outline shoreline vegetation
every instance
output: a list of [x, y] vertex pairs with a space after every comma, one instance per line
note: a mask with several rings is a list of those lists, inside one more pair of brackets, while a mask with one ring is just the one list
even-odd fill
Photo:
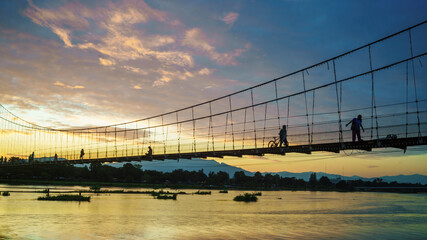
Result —
[[227, 172], [210, 172], [206, 174], [204, 170], [194, 171], [187, 171], [180, 169], [165, 173], [151, 170], [141, 170], [140, 166], [127, 163], [121, 169], [98, 163], [93, 163], [88, 167], [76, 167], [72, 165], [30, 166], [17, 168], [0, 168], [0, 183], [14, 185], [44, 185], [79, 186], [90, 187], [91, 192], [100, 193], [138, 193], [140, 192], [117, 190], [111, 191], [101, 190], [102, 187], [148, 188], [155, 189], [199, 189], [194, 194], [209, 194], [211, 191], [200, 191], [211, 189], [218, 190], [224, 193], [229, 190], [276, 191], [282, 190], [299, 191], [364, 191], [410, 193], [427, 192], [427, 185], [392, 182], [388, 183], [379, 178], [373, 181], [353, 180], [331, 180], [324, 176], [317, 178], [316, 173], [312, 173], [308, 182], [302, 179], [283, 177], [277, 175], [256, 173], [252, 176], [246, 176], [243, 171], [237, 172], [231, 178]]
[[211, 195], [211, 191], [202, 191], [198, 190], [198, 191], [193, 193], [193, 194], [204, 195]]
[[79, 201], [77, 202], [85, 201], [90, 202], [90, 196], [86, 197], [87, 196], [75, 195], [59, 195], [53, 196], [47, 195], [44, 197], [38, 197], [37, 201], [38, 200], [45, 201]]
[[233, 200], [235, 201], [252, 202], [256, 202], [258, 200], [257, 196], [262, 196], [257, 194], [259, 193], [245, 193], [240, 195], [239, 195], [234, 198]]
[[162, 199], [166, 200], [169, 199], [173, 200], [177, 200], [177, 194], [168, 195], [166, 194], [158, 194], [160, 195], [154, 196], [154, 198], [158, 199]]

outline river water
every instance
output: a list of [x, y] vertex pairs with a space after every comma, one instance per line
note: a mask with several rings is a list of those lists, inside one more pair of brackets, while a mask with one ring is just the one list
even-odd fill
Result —
[[[263, 191], [257, 202], [247, 203], [233, 201], [233, 197], [245, 191], [231, 191], [227, 194], [223, 194], [216, 190], [212, 190], [212, 195], [192, 195], [197, 190], [180, 190], [191, 194], [179, 195], [177, 200], [158, 200], [149, 195], [141, 194], [83, 194], [91, 196], [91, 202], [49, 202], [36, 200], [43, 193], [30, 193], [24, 191], [44, 190], [44, 186], [14, 186], [0, 185], [0, 191], [11, 191], [10, 197], [0, 196], [0, 239], [40, 239], [47, 240], [70, 239], [427, 239], [427, 194], [407, 194], [354, 192], [350, 193], [334, 192], [287, 191]], [[74, 187], [50, 186], [51, 191], [61, 191], [87, 189], [82, 187]], [[131, 188], [126, 190], [151, 190]]]

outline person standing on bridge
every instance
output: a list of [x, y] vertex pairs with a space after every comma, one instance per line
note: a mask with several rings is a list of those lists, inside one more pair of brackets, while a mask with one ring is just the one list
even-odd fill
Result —
[[151, 146], [149, 146], [148, 149], [148, 151], [146, 155], [148, 156], [152, 156], [152, 151], [153, 153]]
[[80, 155], [80, 160], [82, 160], [85, 153], [84, 154], [84, 150], [82, 147]]
[[346, 124], [346, 128], [351, 122], [352, 138], [352, 142], [355, 142], [357, 135], [358, 142], [363, 141], [361, 138], [360, 132], [360, 128], [362, 128], [363, 132], [365, 131], [362, 124], [362, 115], [359, 114], [357, 117], [358, 118], [353, 118], [350, 122]]
[[281, 147], [283, 143], [284, 143], [286, 147], [288, 147], [287, 134], [287, 132], [286, 125], [283, 125], [282, 128], [279, 133], [280, 140], [280, 144], [279, 146]]

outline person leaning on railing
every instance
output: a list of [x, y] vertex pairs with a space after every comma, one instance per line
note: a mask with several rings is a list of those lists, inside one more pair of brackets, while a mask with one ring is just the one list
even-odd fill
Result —
[[356, 137], [356, 135], [359, 142], [362, 141], [360, 131], [360, 127], [363, 131], [363, 132], [365, 131], [362, 124], [362, 115], [359, 114], [357, 117], [358, 118], [353, 118], [351, 121], [346, 124], [346, 128], [351, 122], [352, 138], [352, 142], [355, 142]]

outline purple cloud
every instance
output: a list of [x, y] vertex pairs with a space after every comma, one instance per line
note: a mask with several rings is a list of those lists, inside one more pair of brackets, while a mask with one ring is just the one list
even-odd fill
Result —
[[238, 13], [234, 12], [230, 12], [228, 13], [223, 17], [219, 19], [228, 25], [232, 25], [237, 19], [239, 15]]
[[183, 41], [183, 46], [188, 46], [206, 55], [211, 59], [215, 61], [221, 65], [228, 65], [232, 66], [237, 65], [235, 58], [239, 56], [250, 48], [250, 44], [246, 44], [243, 48], [235, 49], [229, 52], [221, 53], [217, 51], [216, 47], [213, 46], [211, 42], [214, 41], [209, 39], [201, 29], [197, 28], [192, 28], [194, 29], [186, 30], [185, 37]]
[[377, 165], [370, 165], [366, 167], [370, 168], [379, 168], [379, 166]]

